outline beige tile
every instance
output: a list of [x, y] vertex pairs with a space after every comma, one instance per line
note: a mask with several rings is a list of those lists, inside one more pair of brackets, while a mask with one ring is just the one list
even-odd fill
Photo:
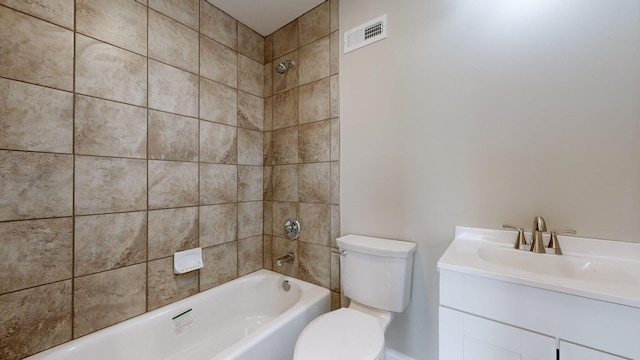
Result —
[[273, 59], [273, 50], [272, 52], [273, 44], [273, 34], [269, 35], [264, 38], [264, 61], [263, 61], [265, 64], [271, 62]]
[[200, 121], [200, 161], [204, 162], [228, 164], [236, 164], [238, 160], [238, 147], [237, 149], [238, 139], [237, 128], [232, 126], [223, 125], [206, 121]]
[[197, 31], [199, 28], [199, 0], [149, 0], [149, 7], [166, 15]]
[[319, 163], [301, 164], [299, 169], [300, 173], [299, 185], [300, 201], [315, 203], [330, 203], [330, 163], [328, 162]]
[[149, 59], [149, 107], [155, 109], [161, 110], [182, 115], [198, 117], [198, 76], [170, 66]]
[[129, 213], [110, 214], [93, 216], [79, 216], [75, 218], [74, 253], [74, 276], [80, 276], [102, 271], [123, 267], [146, 261], [147, 257], [147, 212], [133, 212]]
[[269, 97], [264, 99], [264, 131], [269, 131], [273, 129], [273, 97]]
[[330, 74], [333, 75], [337, 74], [339, 71], [339, 62], [340, 40], [339, 33], [340, 32], [336, 31], [330, 34]]
[[80, 95], [75, 95], [75, 125], [74, 148], [76, 154], [139, 158], [147, 158], [147, 110], [143, 108]]
[[[296, 88], [299, 84], [299, 69], [300, 65], [299, 60], [299, 51], [295, 51], [274, 60], [271, 67], [273, 87], [273, 94], [277, 94], [289, 90]], [[296, 66], [288, 67], [287, 71], [283, 74], [277, 73], [275, 69], [277, 64], [289, 61], [295, 61]]]
[[237, 21], [217, 8], [213, 6], [204, 0], [201, 0], [200, 20], [200, 29], [201, 33], [234, 50], [237, 50], [238, 36]]
[[263, 264], [263, 235], [259, 235], [249, 238], [238, 240], [238, 276], [242, 276], [261, 269]]
[[273, 233], [273, 203], [270, 201], [263, 201], [263, 224], [264, 234], [268, 235], [272, 235]]
[[271, 152], [268, 157], [271, 163], [275, 165], [288, 164], [293, 164], [298, 163], [298, 139], [299, 141], [298, 127], [290, 127], [273, 131], [271, 141]]
[[0, 181], [0, 221], [38, 218], [72, 216], [73, 184], [73, 155], [67, 155], [19, 152], [0, 150], [0, 174], [2, 174], [2, 181]]
[[197, 119], [175, 115], [158, 111], [149, 110], [148, 135], [148, 143], [149, 159], [165, 160], [198, 161], [198, 145], [199, 123]]
[[207, 206], [201, 206], [199, 213], [199, 225], [200, 247], [207, 247], [237, 240], [237, 222], [238, 208], [236, 203], [217, 205]]
[[263, 236], [263, 268], [270, 270], [274, 269], [273, 268], [272, 244], [272, 237], [270, 236], [265, 236], [267, 235]]
[[147, 55], [147, 7], [130, 0], [76, 0], [76, 31], [80, 33], [137, 53], [143, 55]]
[[237, 126], [238, 101], [238, 93], [236, 89], [202, 77], [200, 79], [200, 118], [206, 120], [217, 122], [233, 126]]
[[330, 12], [330, 31], [333, 32], [338, 30], [339, 24], [339, 0], [329, 0]]
[[329, 2], [325, 2], [299, 17], [299, 42], [300, 46], [303, 46], [327, 35], [330, 33], [330, 15]]
[[208, 164], [200, 163], [200, 205], [228, 203], [237, 201], [237, 165]]
[[0, 249], [0, 269], [3, 275], [0, 284], [0, 293], [4, 293], [53, 282], [72, 278], [73, 227], [71, 218], [62, 218], [27, 221], [9, 222], [0, 222], [0, 232], [2, 236], [2, 245]]
[[99, 41], [77, 34], [76, 39], [76, 67], [75, 80], [76, 92], [84, 94], [141, 106], [147, 106], [147, 58]]
[[331, 160], [333, 161], [340, 160], [340, 124], [339, 117], [335, 119], [331, 119]]
[[0, 0], [0, 4], [20, 11], [36, 17], [56, 24], [72, 30], [74, 29], [74, 0], [49, 0], [45, 2], [17, 0]]
[[73, 333], [76, 338], [144, 313], [146, 309], [146, 263], [131, 266], [76, 278], [74, 283], [73, 298], [74, 318]]
[[[292, 240], [276, 237], [272, 237], [272, 244], [273, 248], [272, 253], [272, 267], [273, 271], [293, 277], [298, 277], [298, 268], [299, 258], [298, 253], [299, 241], [290, 241]], [[279, 268], [276, 264], [277, 259], [286, 255], [289, 253], [293, 253], [295, 257], [294, 262], [284, 263]]]
[[149, 10], [149, 57], [190, 72], [194, 73], [198, 73], [199, 61], [199, 36], [197, 32], [190, 28], [156, 11]]
[[75, 156], [75, 215], [82, 215], [142, 210], [146, 210], [147, 202], [147, 162], [142, 160], [81, 156]]
[[243, 24], [239, 23], [238, 26], [238, 52], [262, 64], [264, 63], [264, 38], [259, 34], [249, 28]]
[[264, 84], [264, 65], [243, 55], [238, 55], [238, 89], [260, 97], [262, 97], [264, 92], [263, 90]]
[[264, 77], [263, 92], [263, 96], [266, 98], [272, 96], [273, 92], [273, 70], [274, 64], [271, 62], [264, 64], [264, 69], [263, 73]]
[[[272, 223], [273, 235], [277, 237], [285, 238], [286, 236], [284, 229], [284, 224], [286, 220], [291, 218], [296, 219], [298, 218], [298, 204], [294, 202], [280, 202], [274, 201], [272, 207]], [[305, 225], [301, 225], [301, 227]], [[306, 232], [306, 228], [304, 231]]]
[[238, 166], [238, 201], [252, 201], [263, 200], [263, 167], [259, 166]]
[[242, 239], [262, 234], [263, 232], [263, 205], [261, 201], [256, 201], [254, 202], [244, 202], [238, 203], [238, 238]]
[[[272, 150], [271, 148], [272, 144], [272, 131], [268, 131], [263, 133], [263, 162], [265, 166], [274, 165]], [[265, 190], [266, 192], [266, 187]]]
[[323, 38], [300, 48], [299, 53], [300, 62], [299, 63], [299, 84], [304, 84], [327, 77], [330, 73], [330, 46], [329, 35]]
[[16, 150], [41, 151], [63, 153], [71, 153], [73, 144], [73, 95], [66, 92], [6, 79], [0, 78], [0, 148]]
[[330, 246], [334, 248], [338, 248], [337, 244], [336, 239], [341, 236], [340, 217], [340, 205], [331, 205], [331, 232], [330, 239], [331, 241]]
[[298, 201], [299, 198], [298, 193], [298, 165], [280, 165], [273, 167], [272, 174], [273, 192], [272, 199], [275, 201]]
[[205, 248], [203, 250], [203, 258], [204, 268], [199, 270], [200, 280], [200, 291], [206, 290], [231, 280], [235, 279], [238, 275], [237, 263], [238, 250], [237, 241], [232, 242]]
[[148, 240], [148, 256], [149, 260], [153, 260], [164, 257], [171, 256], [178, 251], [182, 251], [198, 247], [198, 236], [199, 230], [198, 211], [198, 207], [189, 207], [161, 210], [149, 211]]
[[330, 171], [331, 172], [330, 177], [330, 204], [339, 204], [340, 196], [340, 167], [338, 161], [333, 161], [335, 162], [331, 162]]
[[19, 360], [36, 353], [71, 340], [72, 334], [72, 281], [68, 280], [21, 291], [0, 295], [0, 315], [3, 320], [0, 324], [0, 358], [8, 360]]
[[331, 311], [337, 310], [337, 309], [341, 308], [341, 294], [336, 292], [331, 292]]
[[263, 186], [264, 200], [272, 201], [273, 197], [273, 182], [272, 184], [273, 178], [272, 174], [273, 170], [273, 166], [264, 166], [263, 169], [264, 170], [263, 174]]
[[150, 311], [179, 300], [198, 293], [198, 271], [194, 271], [184, 274], [177, 275], [173, 273], [173, 257], [169, 257], [149, 262], [147, 271], [148, 281], [148, 301], [147, 310]]
[[298, 101], [299, 97], [297, 88], [283, 93], [273, 95], [273, 130], [291, 126], [298, 125], [299, 116]]
[[0, 54], [0, 76], [65, 90], [73, 91], [73, 32], [57, 26], [2, 6], [0, 10]]
[[149, 189], [148, 193], [149, 199], [149, 208], [153, 209], [185, 206], [198, 205], [198, 164], [193, 162], [161, 161], [150, 160], [148, 163], [148, 173]]
[[339, 87], [339, 82], [338, 75], [334, 75], [330, 77], [331, 97], [331, 117], [340, 117], [340, 111], [339, 102], [340, 98]]
[[329, 78], [324, 78], [299, 87], [299, 120], [300, 124], [321, 120], [329, 119], [330, 115], [330, 100], [331, 102], [330, 82]]
[[148, 5], [148, 1], [146, 0], [134, 0], [137, 2], [146, 6]]
[[238, 85], [238, 56], [235, 51], [221, 44], [201, 35], [200, 40], [200, 75], [236, 89]]
[[241, 127], [253, 130], [263, 130], [264, 126], [264, 100], [260, 97], [256, 96], [240, 91], [238, 93], [238, 126]]
[[329, 161], [330, 159], [331, 141], [331, 120], [325, 120], [299, 126], [299, 152], [300, 162], [314, 162]]
[[262, 132], [238, 128], [238, 164], [245, 165], [263, 165], [263, 136]]
[[272, 34], [272, 54], [273, 58], [277, 58], [289, 53], [293, 51], [298, 49], [298, 18], [287, 25]]
[[325, 246], [330, 246], [330, 205], [324, 204], [317, 204], [299, 203], [299, 220], [302, 228], [306, 230], [304, 232], [300, 237], [300, 241]]
[[329, 247], [306, 243], [307, 242], [300, 242], [298, 250], [299, 254], [299, 264], [298, 275], [300, 279], [326, 288], [330, 287], [331, 274], [330, 271], [330, 259], [331, 255]]

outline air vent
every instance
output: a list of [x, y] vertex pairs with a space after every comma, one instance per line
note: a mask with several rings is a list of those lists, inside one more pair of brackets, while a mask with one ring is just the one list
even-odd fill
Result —
[[344, 35], [344, 53], [347, 53], [385, 38], [387, 34], [386, 14], [379, 17], [348, 31]]

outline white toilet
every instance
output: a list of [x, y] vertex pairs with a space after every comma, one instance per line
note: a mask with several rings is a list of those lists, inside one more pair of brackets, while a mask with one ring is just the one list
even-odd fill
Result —
[[351, 300], [349, 307], [336, 310], [318, 317], [306, 326], [298, 338], [294, 353], [294, 360], [373, 360], [384, 359], [385, 341], [385, 332], [396, 313], [402, 312], [409, 303], [413, 260], [416, 244], [410, 242], [382, 239], [356, 235], [348, 235], [337, 239], [337, 243], [341, 252], [341, 284], [343, 294]]

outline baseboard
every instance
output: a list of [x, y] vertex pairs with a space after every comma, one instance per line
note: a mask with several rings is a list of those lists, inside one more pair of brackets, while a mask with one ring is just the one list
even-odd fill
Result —
[[385, 360], [414, 360], [414, 359], [403, 354], [395, 350], [387, 348], [386, 350], [385, 348]]

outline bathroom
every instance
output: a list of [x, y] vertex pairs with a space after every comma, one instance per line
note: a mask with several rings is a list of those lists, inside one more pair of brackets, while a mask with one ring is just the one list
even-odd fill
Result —
[[[11, 341], [29, 354], [148, 311], [261, 268], [274, 269], [331, 289], [333, 309], [340, 305], [337, 258], [330, 253], [339, 234], [362, 234], [417, 242], [410, 306], [391, 323], [386, 345], [408, 359], [436, 359], [438, 355], [438, 275], [435, 264], [452, 240], [455, 225], [497, 228], [504, 223], [527, 225], [535, 215], [543, 215], [551, 227], [576, 229], [581, 236], [638, 242], [640, 231], [640, 101], [640, 4], [636, 1], [487, 1], [476, 3], [449, 1], [330, 0], [286, 27], [264, 38], [202, 1], [75, 1], [66, 0], [48, 1], [53, 10], [21, 8], [21, 1], [1, 1], [0, 111], [2, 162], [0, 227], [3, 235], [0, 300], [2, 352], [9, 332]], [[388, 20], [388, 38], [348, 54], [342, 54], [342, 33], [384, 13]], [[29, 104], [43, 113], [56, 114], [58, 123], [29, 124], [27, 129], [7, 128], [5, 109], [18, 103]], [[171, 270], [172, 252], [202, 246], [206, 268], [176, 279]], [[117, 122], [81, 132], [83, 113], [102, 114], [111, 111]], [[299, 242], [284, 239], [282, 222], [296, 216], [304, 229]], [[162, 31], [177, 31], [182, 36], [179, 51], [163, 40]], [[121, 242], [82, 245], [99, 232]], [[298, 260], [277, 269], [274, 260], [292, 250]], [[52, 68], [37, 75], [32, 68], [45, 53]], [[298, 64], [280, 76], [274, 64], [293, 59]], [[6, 55], [20, 42], [28, 44], [26, 54]], [[22, 141], [7, 140], [6, 133], [23, 134]], [[114, 70], [122, 67], [135, 74], [125, 76]], [[18, 242], [30, 232], [32, 243]], [[51, 241], [45, 249], [37, 240]], [[106, 6], [93, 13], [90, 6]]]

